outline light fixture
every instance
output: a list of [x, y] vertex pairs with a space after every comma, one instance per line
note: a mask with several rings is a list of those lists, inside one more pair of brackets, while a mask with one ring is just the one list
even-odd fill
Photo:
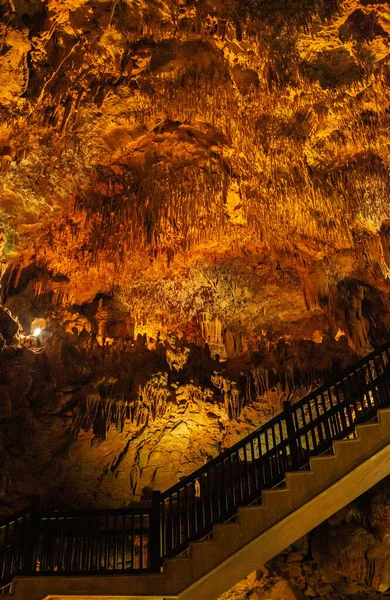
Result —
[[42, 333], [42, 329], [39, 327], [37, 327], [33, 332], [33, 336], [37, 337]]

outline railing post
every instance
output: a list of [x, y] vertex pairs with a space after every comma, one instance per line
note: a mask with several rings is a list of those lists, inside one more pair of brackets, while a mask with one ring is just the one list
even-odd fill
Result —
[[161, 491], [155, 491], [152, 495], [152, 504], [150, 516], [149, 535], [150, 568], [156, 572], [160, 572], [161, 562], [161, 552], [160, 548], [161, 542]]
[[283, 406], [286, 424], [288, 440], [289, 442], [291, 460], [291, 464], [290, 468], [293, 470], [299, 470], [301, 465], [299, 449], [297, 441], [297, 436], [294, 424], [292, 406], [291, 401], [284, 401]]
[[23, 575], [32, 575], [35, 571], [35, 556], [37, 547], [39, 532], [39, 508], [40, 498], [36, 498], [31, 507], [31, 520], [30, 524], [27, 524], [27, 530], [25, 551], [23, 569]]

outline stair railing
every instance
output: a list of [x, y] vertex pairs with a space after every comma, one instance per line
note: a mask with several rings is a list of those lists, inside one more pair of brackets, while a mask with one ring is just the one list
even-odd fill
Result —
[[37, 504], [35, 501], [29, 509], [18, 514], [9, 519], [6, 519], [0, 522], [0, 593], [6, 593], [9, 589], [13, 576], [20, 574], [30, 569], [30, 565], [27, 564], [29, 551], [31, 524], [33, 520]]
[[390, 406], [390, 345], [386, 344], [374, 351], [338, 376], [311, 393], [296, 403], [284, 402], [283, 412], [172, 487], [161, 495], [161, 557], [173, 556], [183, 552], [191, 541], [198, 540], [212, 532], [213, 524], [226, 521], [235, 515], [238, 507], [260, 501], [262, 490], [280, 485], [284, 481], [286, 471], [300, 469], [308, 465], [310, 456], [321, 454], [332, 449], [332, 441], [352, 435], [357, 424], [372, 420], [379, 408]]
[[309, 463], [309, 457], [332, 450], [332, 441], [353, 435], [356, 425], [374, 419], [379, 408], [390, 407], [390, 344], [386, 344], [296, 403], [285, 402], [283, 412], [163, 493], [155, 492], [150, 507], [100, 511], [70, 511], [39, 512], [36, 507], [0, 524], [0, 590], [6, 590], [13, 576], [18, 574], [43, 575], [159, 572], [164, 558], [180, 554], [187, 549], [191, 541], [198, 540], [211, 533], [214, 524], [227, 521], [236, 515], [238, 507], [260, 502], [262, 491], [283, 484], [286, 471], [304, 469]]

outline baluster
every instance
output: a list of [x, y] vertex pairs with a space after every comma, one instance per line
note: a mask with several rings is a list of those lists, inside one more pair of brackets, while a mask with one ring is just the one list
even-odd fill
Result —
[[336, 398], [338, 409], [338, 414], [341, 420], [341, 432], [345, 432], [348, 428], [344, 410], [345, 409], [345, 405], [344, 404], [340, 399], [338, 387], [338, 383], [333, 386], [334, 393]]
[[86, 569], [89, 573], [92, 569], [92, 521], [93, 517], [91, 512], [89, 512], [88, 515], [87, 527], [86, 536], [87, 540], [86, 549]]
[[210, 518], [208, 509], [209, 507], [209, 487], [210, 489], [209, 480], [209, 472], [204, 472], [201, 478], [201, 497], [202, 509], [203, 527], [205, 528], [210, 525]]
[[346, 378], [342, 378], [339, 384], [341, 388], [344, 399], [344, 403], [346, 410], [348, 418], [348, 430], [353, 426], [354, 420], [352, 409], [355, 413], [355, 407], [353, 399], [351, 398], [347, 388], [346, 385], [348, 381]]
[[193, 513], [193, 518], [194, 516], [193, 525], [193, 536], [197, 534], [199, 530], [199, 526], [197, 510], [196, 486], [196, 485], [195, 481], [192, 481], [192, 493]]
[[316, 450], [318, 446], [316, 434], [315, 430], [315, 426], [313, 424], [314, 419], [313, 418], [312, 408], [311, 404], [311, 400], [309, 400], [307, 404], [308, 408], [310, 424], [309, 423], [310, 429], [310, 433], [312, 442], [310, 446], [310, 443], [309, 446], [308, 450]]
[[[332, 437], [337, 437], [340, 431], [340, 423], [339, 423], [337, 411], [332, 410], [332, 414], [330, 416], [330, 422], [332, 426]], [[334, 404], [332, 395], [331, 388], [328, 388], [327, 392], [332, 409], [336, 408], [337, 410], [337, 404]]]
[[251, 482], [250, 473], [248, 465], [248, 444], [244, 444], [244, 456], [245, 468], [246, 476], [247, 488], [246, 499], [247, 499], [251, 498], [253, 492]]
[[368, 414], [370, 414], [371, 404], [371, 399], [369, 394], [369, 390], [367, 388], [368, 383], [367, 380], [368, 378], [366, 365], [363, 365], [361, 371], [363, 375], [364, 383], [364, 385], [362, 385], [362, 404], [364, 408], [364, 417]]
[[85, 570], [86, 556], [87, 530], [88, 515], [86, 514], [81, 517], [80, 528], [81, 541], [80, 546], [80, 571]]
[[371, 392], [371, 396], [369, 390], [367, 393], [368, 400], [370, 405], [370, 408], [376, 407], [378, 403], [377, 401], [376, 394], [376, 384], [373, 377], [371, 369], [371, 361], [369, 360], [366, 364], [367, 371], [370, 384]]
[[374, 356], [372, 360], [374, 365], [376, 374], [377, 394], [377, 407], [385, 406], [386, 402], [386, 382], [383, 377], [383, 371], [382, 364], [380, 360], [381, 354], [377, 355], [379, 356]]
[[16, 570], [17, 558], [17, 545], [16, 540], [20, 544], [19, 540], [20, 536], [18, 535], [19, 525], [19, 519], [15, 519], [13, 523], [13, 542], [11, 539], [10, 554], [10, 565], [9, 569], [11, 575], [15, 574]]
[[113, 552], [114, 550], [113, 565], [113, 569], [117, 571], [118, 565], [118, 547], [117, 526], [117, 513], [115, 513], [114, 518], [114, 547]]
[[[306, 421], [306, 416], [305, 409], [302, 405], [298, 410], [300, 410], [301, 414], [302, 422], [303, 426], [302, 429], [306, 447], [306, 452], [310, 452], [310, 444], [308, 434], [308, 425]], [[301, 448], [302, 459], [305, 461], [306, 459], [303, 451], [302, 444], [300, 444]]]
[[75, 568], [76, 572], [81, 570], [82, 547], [82, 538], [81, 534], [82, 520], [82, 516], [75, 518], [76, 527], [75, 531], [76, 537], [76, 549]]
[[322, 448], [324, 444], [324, 436], [322, 427], [323, 425], [322, 421], [321, 416], [318, 399], [318, 396], [315, 396], [314, 401], [314, 403], [316, 411], [316, 418], [318, 425], [317, 424], [318, 441], [318, 445]]
[[59, 535], [58, 561], [58, 571], [62, 572], [63, 568], [64, 551], [64, 547], [65, 531], [64, 532], [66, 521], [66, 515], [64, 515], [61, 519], [61, 525]]
[[72, 570], [73, 561], [74, 545], [74, 519], [71, 515], [69, 519], [68, 540], [67, 550], [66, 567], [66, 571], [69, 572]]
[[203, 487], [203, 481], [202, 483], [203, 476], [201, 475], [195, 479], [197, 484], [196, 489], [196, 511], [198, 528], [197, 531], [198, 536], [203, 530], [203, 496], [204, 492]]
[[53, 521], [53, 533], [51, 541], [51, 551], [50, 549], [52, 559], [51, 570], [54, 571], [59, 568], [58, 563], [58, 546], [60, 542], [60, 538], [59, 523], [60, 523], [58, 514], [55, 514]]
[[236, 501], [236, 497], [234, 481], [234, 475], [232, 461], [232, 456], [233, 455], [229, 454], [228, 459], [228, 463], [230, 474], [230, 487], [232, 494], [232, 507], [234, 507], [237, 505]]
[[[364, 399], [365, 377], [364, 372], [361, 367], [353, 371], [353, 376], [355, 380], [357, 400], [357, 404], [360, 404], [360, 409], [361, 417], [364, 417], [366, 413], [365, 401]], [[364, 382], [362, 381], [364, 378]]]
[[81, 514], [80, 519], [80, 534], [79, 532], [80, 540], [79, 544], [80, 548], [80, 557], [79, 559], [78, 570], [82, 572], [85, 559], [85, 530], [86, 516]]
[[122, 532], [123, 536], [122, 555], [122, 570], [123, 572], [126, 568], [126, 558], [127, 542], [126, 544], [127, 538], [127, 518], [128, 518], [126, 514], [123, 514], [122, 519]]
[[131, 567], [134, 572], [137, 568], [136, 559], [136, 549], [135, 528], [135, 515], [133, 512], [130, 517], [131, 523]]
[[329, 422], [328, 410], [327, 407], [325, 398], [324, 393], [321, 393], [320, 395], [323, 408], [323, 420], [325, 432], [325, 436], [327, 441], [330, 441], [332, 438]]
[[[213, 523], [217, 522], [218, 516], [218, 494], [217, 487], [215, 483], [215, 475], [217, 466], [214, 466], [209, 469], [208, 476], [209, 512], [210, 519], [209, 523]], [[215, 510], [214, 504], [215, 500], [217, 504], [217, 509]]]
[[385, 406], [388, 398], [388, 392], [387, 383], [385, 375], [385, 370], [383, 362], [382, 351], [376, 356], [374, 356], [373, 360], [374, 362], [378, 380], [378, 393], [380, 402], [380, 406]]
[[254, 441], [252, 438], [250, 442], [251, 452], [251, 467], [252, 471], [253, 483], [254, 491], [257, 493], [259, 490], [259, 484], [257, 474], [256, 463], [255, 454]]
[[[227, 482], [227, 475], [228, 467], [226, 463], [228, 459], [224, 458], [222, 464], [222, 483], [223, 495], [225, 503], [225, 513], [226, 515], [229, 511], [229, 492]], [[223, 510], [222, 509], [220, 515], [224, 514], [223, 513]]]
[[202, 532], [203, 530], [203, 524], [202, 501], [203, 494], [202, 483], [202, 476], [201, 476], [196, 479], [196, 480], [198, 484], [197, 489], [196, 510], [197, 516], [198, 528], [197, 532], [198, 534]]
[[292, 406], [291, 401], [283, 401], [284, 416], [286, 425], [287, 435], [290, 451], [291, 467], [290, 465], [291, 470], [299, 470], [301, 462], [300, 461], [300, 453], [298, 447], [297, 439], [298, 431], [294, 423], [293, 416], [293, 410]]
[[8, 553], [7, 548], [9, 536], [9, 523], [6, 523], [5, 527], [4, 528], [4, 536], [3, 545], [4, 549], [1, 568], [1, 575], [0, 579], [4, 579], [9, 575], [7, 567], [7, 559]]
[[150, 567], [153, 571], [160, 572], [161, 554], [161, 495], [159, 491], [153, 492], [152, 501], [152, 509], [149, 516], [149, 543]]
[[47, 547], [47, 538], [48, 534], [47, 529], [47, 518], [45, 517], [40, 520], [41, 554], [40, 567], [40, 571], [42, 572], [46, 571], [46, 565], [47, 563], [46, 559]]
[[238, 482], [238, 484], [239, 504], [242, 504], [244, 500], [244, 485], [240, 455], [240, 450], [237, 450], [235, 453], [237, 465], [237, 478], [234, 479]]
[[264, 489], [266, 480], [266, 470], [263, 459], [261, 440], [261, 434], [259, 434], [256, 439], [257, 439], [258, 445], [258, 449], [259, 455], [257, 461], [259, 473], [260, 489], [260, 490]]
[[100, 528], [100, 515], [101, 514], [97, 513], [96, 518], [96, 541], [95, 562], [95, 570], [98, 571], [100, 570], [101, 558], [101, 549], [102, 543], [101, 545], [102, 540]]
[[101, 520], [99, 512], [97, 515], [97, 530], [96, 551], [96, 570], [100, 570], [101, 568], [101, 561], [102, 541], [103, 543], [101, 528]]
[[167, 526], [167, 548], [168, 552], [170, 552], [174, 549], [173, 536], [173, 498], [171, 493], [169, 496], [168, 503]]
[[265, 467], [268, 472], [266, 475], [267, 479], [267, 483], [271, 483], [272, 479], [273, 472], [272, 467], [270, 454], [269, 441], [268, 434], [268, 430], [266, 430], [263, 435], [264, 435], [265, 445], [265, 453], [264, 457], [265, 461]]
[[277, 443], [278, 449], [277, 453], [278, 455], [279, 475], [284, 474], [286, 469], [286, 451], [283, 434], [282, 425], [279, 419], [275, 425], [275, 427], [277, 430]]
[[279, 455], [278, 457], [276, 446], [277, 448], [277, 444], [275, 430], [274, 426], [273, 424], [271, 428], [271, 432], [273, 447], [271, 453], [273, 457], [272, 461], [274, 465], [274, 480], [275, 478], [275, 474], [276, 472], [279, 477], [280, 472]]
[[144, 566], [144, 516], [142, 512], [139, 517], [140, 525], [140, 569], [143, 570]]
[[384, 374], [384, 378], [386, 386], [386, 406], [390, 406], [390, 365], [389, 352], [388, 350], [385, 354], [385, 355], [387, 362], [387, 364], [385, 361], [383, 355], [383, 353], [381, 353], [381, 359], [383, 364]]
[[356, 379], [355, 373], [351, 373], [348, 377], [342, 380], [346, 396], [349, 400], [351, 406], [352, 405], [354, 413], [353, 423], [356, 423], [358, 421], [359, 411], [357, 403], [355, 396], [353, 392], [353, 386], [351, 382], [354, 379]]
[[190, 537], [191, 533], [190, 532], [190, 515], [189, 511], [188, 494], [188, 485], [186, 482], [184, 489], [184, 494], [185, 514], [185, 532], [186, 536], [185, 537], [186, 541], [188, 541]]
[[[39, 518], [37, 513], [39, 506], [38, 501], [36, 501], [31, 509], [30, 514], [25, 517], [24, 522], [25, 549], [24, 554], [24, 558], [22, 568], [22, 572], [26, 575], [32, 575], [35, 571], [38, 540], [37, 519]], [[0, 562], [0, 580], [1, 578], [1, 560]]]
[[182, 524], [181, 509], [181, 505], [180, 496], [181, 492], [180, 488], [177, 492], [177, 513], [176, 517], [175, 538], [175, 547], [180, 546], [181, 542], [181, 528]]
[[66, 567], [66, 571], [68, 572], [72, 571], [73, 564], [74, 544], [74, 518], [70, 515], [69, 522], [68, 533], [67, 544]]

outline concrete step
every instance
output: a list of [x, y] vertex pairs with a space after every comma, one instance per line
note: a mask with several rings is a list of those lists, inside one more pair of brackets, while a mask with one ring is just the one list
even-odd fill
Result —
[[222, 523], [220, 524], [215, 524], [213, 527], [213, 539], [218, 543], [226, 544], [230, 543], [237, 536], [239, 536], [242, 530], [242, 523]]
[[390, 408], [386, 409], [382, 409], [379, 411], [378, 412], [378, 417], [379, 423], [380, 423], [390, 428]]
[[373, 434], [381, 425], [382, 424], [378, 422], [374, 423], [376, 422], [372, 423], [358, 424], [356, 427], [356, 438], [362, 440], [369, 439]]
[[244, 529], [252, 527], [256, 528], [257, 530], [261, 530], [265, 525], [265, 518], [266, 520], [264, 505], [255, 505], [257, 506], [241, 507], [238, 508], [238, 517], [239, 523]]

